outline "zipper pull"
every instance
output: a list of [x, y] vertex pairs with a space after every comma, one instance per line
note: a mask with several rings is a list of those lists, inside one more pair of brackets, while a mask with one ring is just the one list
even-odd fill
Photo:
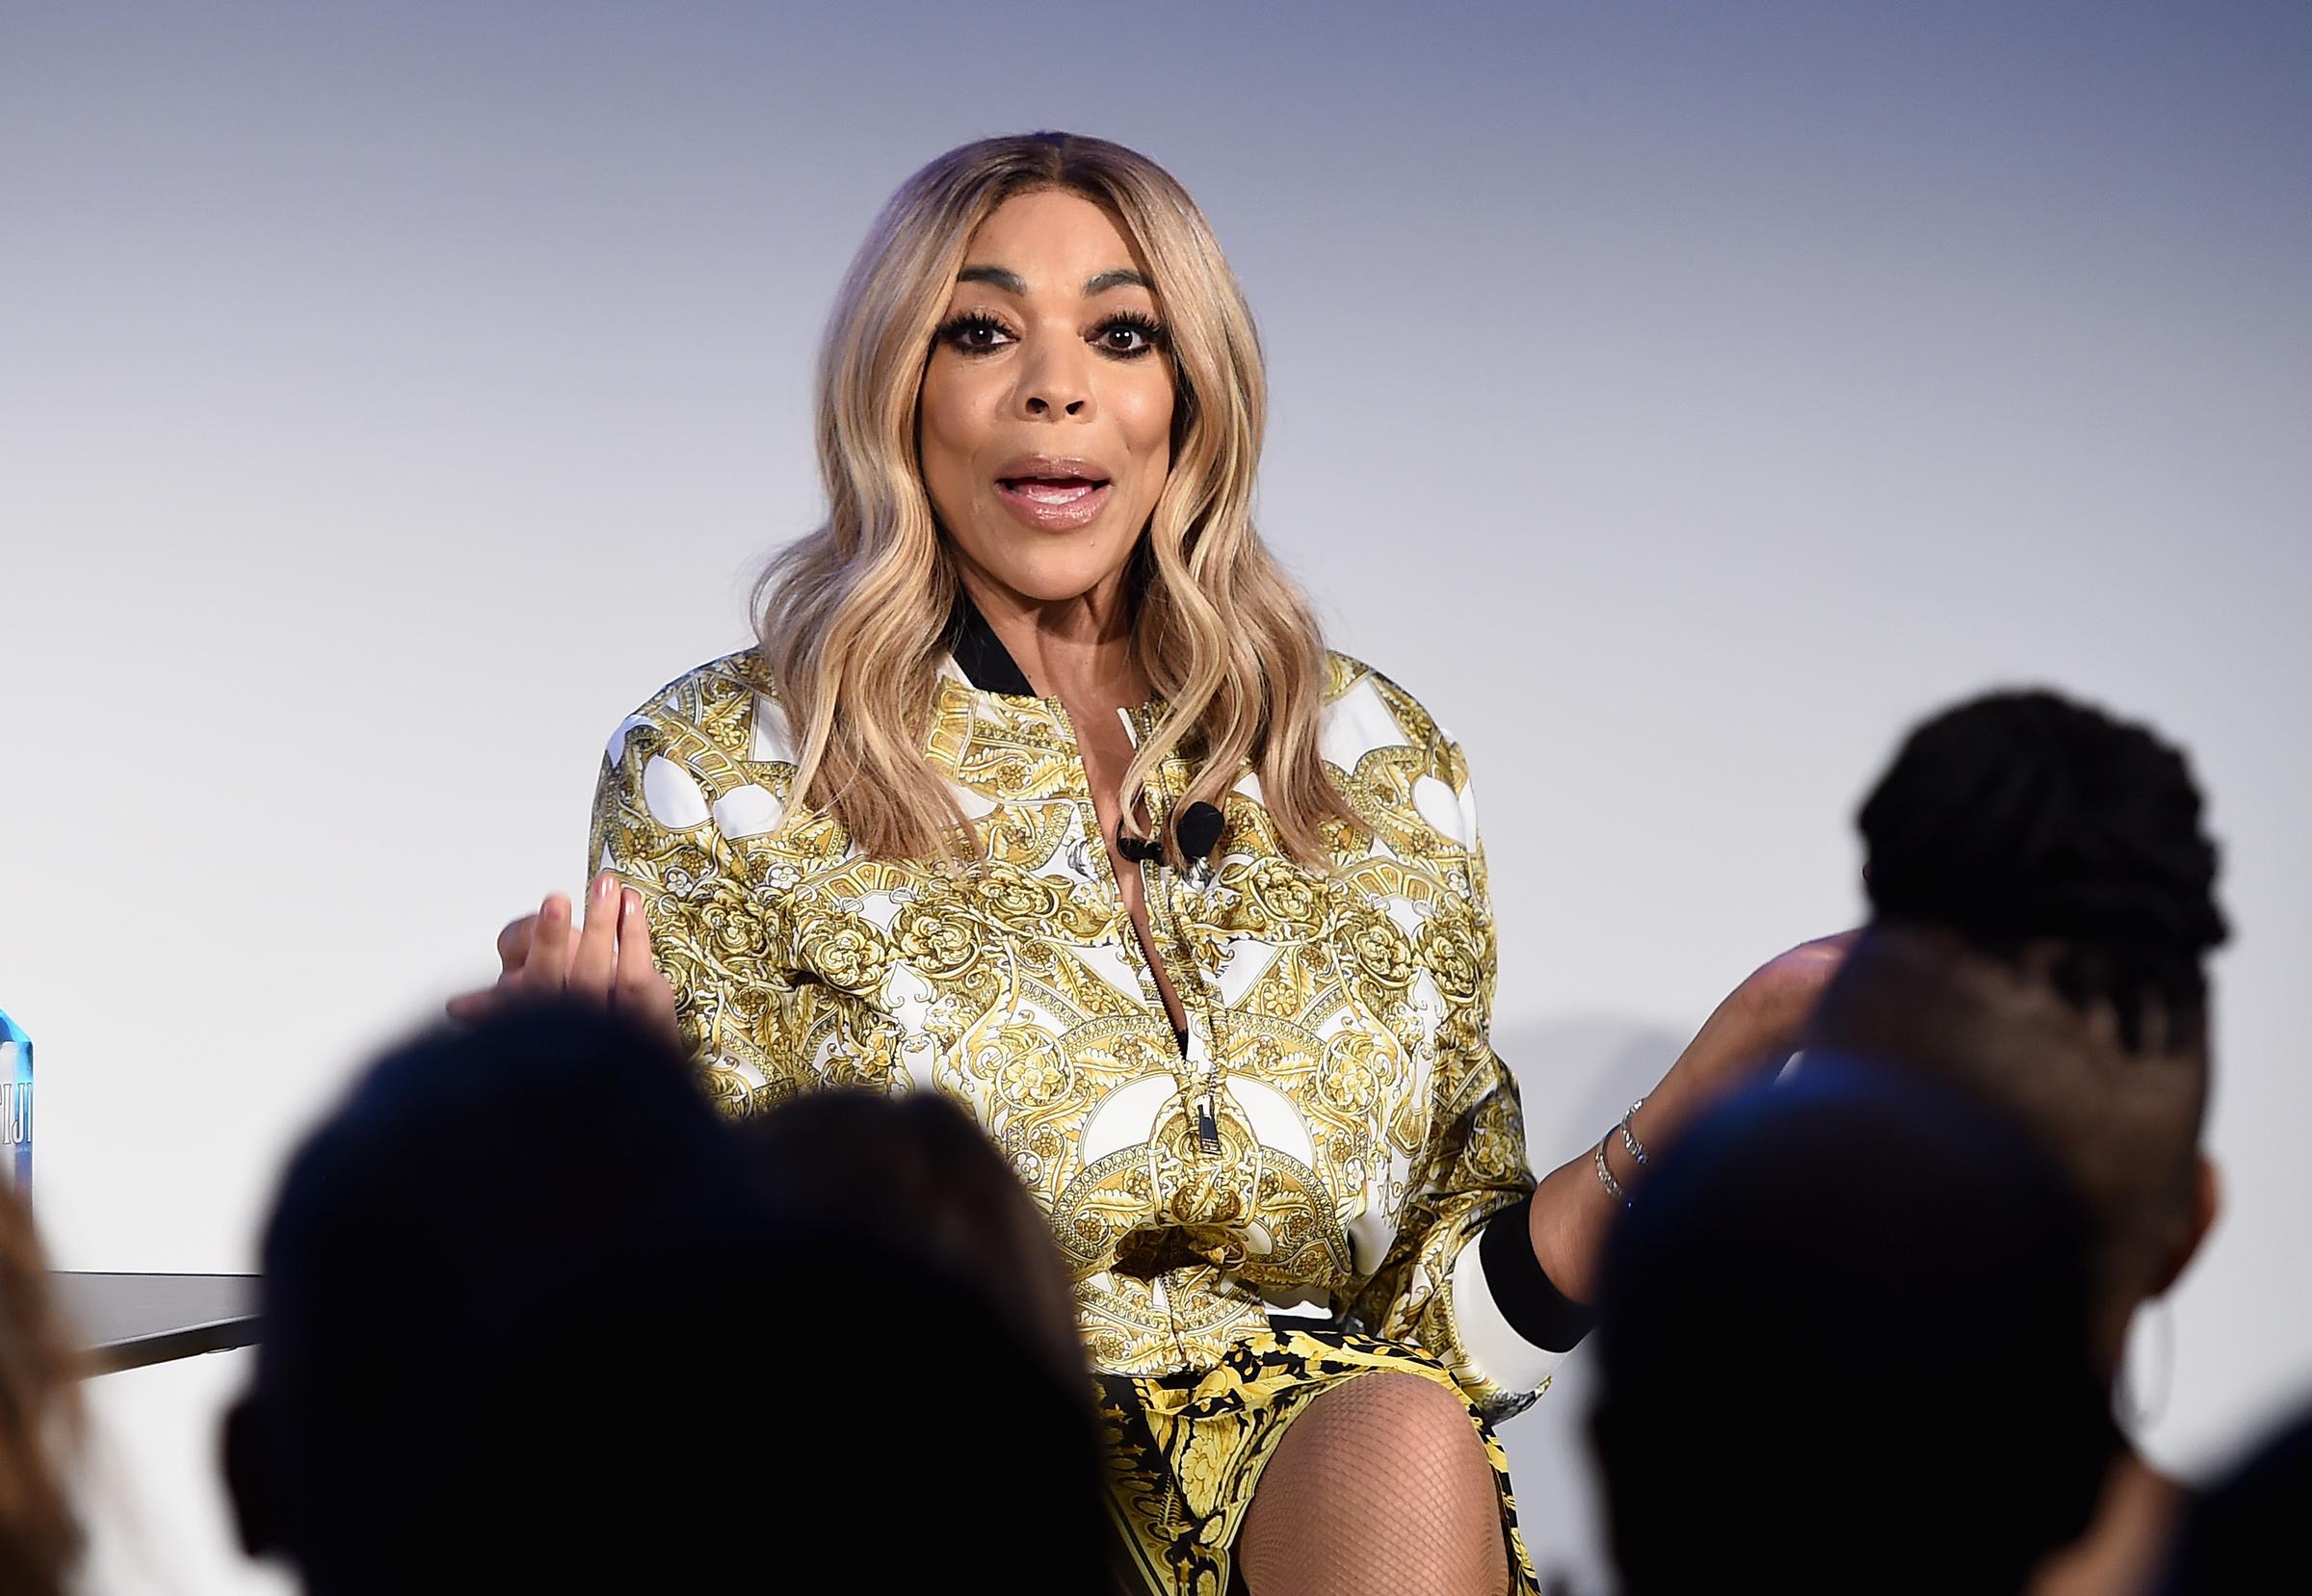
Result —
[[1197, 1129], [1200, 1146], [1206, 1154], [1219, 1154], [1222, 1150], [1217, 1122], [1217, 1104], [1213, 1093], [1209, 1088], [1197, 1108]]

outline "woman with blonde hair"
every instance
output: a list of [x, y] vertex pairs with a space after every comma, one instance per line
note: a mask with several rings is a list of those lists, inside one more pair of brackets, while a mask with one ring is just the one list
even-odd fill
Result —
[[[1642, 1108], [1537, 1187], [1527, 1162], [1515, 1084], [1487, 1042], [1496, 951], [1465, 756], [1414, 697], [1371, 667], [1325, 649], [1304, 601], [1255, 535], [1250, 516], [1266, 387], [1250, 313], [1206, 221], [1181, 186], [1149, 160], [1103, 140], [1043, 133], [965, 144], [909, 177], [880, 216], [845, 280], [820, 360], [816, 432], [828, 518], [772, 563], [759, 590], [759, 645], [691, 671], [621, 722], [610, 741], [592, 820], [596, 876], [580, 927], [562, 897], [506, 929], [500, 987], [453, 1005], [473, 1013], [504, 994], [580, 989], [680, 1030], [714, 1097], [743, 1114], [826, 1084], [940, 1090], [975, 1116], [1050, 1219], [1100, 1395], [1109, 1500], [1131, 1582], [1153, 1592], [1496, 1592], [1534, 1589], [1492, 1423], [1531, 1402], [1580, 1332], [1600, 1242], [1647, 1155], [1719, 1088], [1787, 1051], [1838, 946], [1809, 944], [1746, 980]], [[905, 1402], [939, 1423], [1000, 1423], [1003, 1395], [940, 1363], [938, 1326], [926, 1323], [916, 1368], [846, 1370], [868, 1412]], [[906, 1313], [906, 1302], [812, 1302], [839, 1369], [844, 1315]], [[990, 1533], [1034, 1534], [1034, 1503]]]

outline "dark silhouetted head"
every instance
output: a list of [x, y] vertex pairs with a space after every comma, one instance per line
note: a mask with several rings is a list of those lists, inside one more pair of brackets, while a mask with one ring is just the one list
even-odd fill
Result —
[[[926, 1374], [920, 1424], [958, 1426], [934, 1447], [979, 1478], [972, 1489], [1034, 1506], [1037, 1557], [1058, 1570], [1095, 1570], [1109, 1553], [1090, 1367], [1075, 1320], [1071, 1284], [1045, 1217], [1006, 1158], [960, 1108], [932, 1091], [891, 1096], [850, 1088], [806, 1092], [741, 1124], [762, 1190], [784, 1220], [843, 1245], [847, 1239], [906, 1247], [923, 1286], [988, 1320], [1004, 1345], [1005, 1374], [960, 1363], [943, 1326], [956, 1307], [927, 1314], [907, 1291], [886, 1292], [883, 1303], [915, 1337], [910, 1362]], [[990, 1502], [984, 1524], [955, 1531], [967, 1537], [1014, 1536], [1012, 1508]]]
[[1607, 1251], [1593, 1348], [1601, 1390], [1591, 1430], [1605, 1478], [1613, 1547], [1631, 1596], [1708, 1590], [1993, 1592], [2017, 1590], [2033, 1565], [2086, 1526], [2114, 1444], [2103, 1385], [2087, 1353], [2089, 1296], [2081, 1220], [2064, 1182], [2019, 1134], [1964, 1098], [1906, 1078], [1820, 1060], [1803, 1078], [1733, 1100], [1698, 1123], [1648, 1183]]
[[2078, 1187], [2094, 1228], [2100, 1309], [2096, 1343], [2110, 1362], [2134, 1305], [2173, 1281], [2213, 1217], [2214, 1178], [2197, 1154], [2208, 1091], [2206, 956], [2227, 934], [2214, 893], [2218, 850], [2203, 828], [2201, 798], [2182, 754], [2151, 732], [2046, 692], [1988, 694], [1934, 717], [1912, 733], [1860, 813], [1874, 919], [1817, 1008], [1808, 1045], [1916, 1069], [2000, 1105], [2038, 1135]]
[[698, 1514], [670, 1484], [677, 1458], [693, 1458], [700, 1487], [742, 1458], [725, 1423], [735, 1402], [767, 1424], [774, 1412], [735, 1375], [750, 1332], [775, 1319], [781, 1295], [756, 1260], [773, 1239], [750, 1204], [738, 1149], [675, 1056], [598, 1012], [533, 1007], [468, 1030], [430, 1034], [385, 1057], [294, 1157], [264, 1240], [263, 1336], [253, 1388], [228, 1429], [228, 1465], [250, 1550], [286, 1554], [315, 1593], [403, 1590], [509, 1577], [521, 1584], [592, 1564], [616, 1567], [632, 1534], [665, 1535]]
[[2044, 691], [1991, 693], [1942, 713], [1914, 730], [1860, 812], [1868, 886], [1876, 920], [1948, 929], [1984, 952], [2016, 962], [2044, 948], [2047, 980], [2077, 1007], [2110, 1004], [2126, 1047], [2178, 1046], [2201, 1029], [2206, 996], [2204, 958], [2228, 933], [2214, 896], [2219, 852], [2202, 826], [2202, 799], [2183, 754], [2149, 730]]
[[822, 1090], [803, 1094], [743, 1123], [773, 1202], [814, 1228], [906, 1237], [940, 1269], [985, 1293], [1026, 1344], [1043, 1349], [1055, 1376], [1091, 1400], [1091, 1373], [1075, 1320], [1072, 1288], [1046, 1219], [1013, 1168], [970, 1117], [947, 1099], [925, 1091], [895, 1097], [859, 1090]]
[[[264, 1337], [254, 1385], [228, 1424], [227, 1466], [247, 1544], [289, 1557], [315, 1596], [426, 1589], [710, 1588], [750, 1565], [776, 1583], [790, 1567], [857, 1569], [860, 1583], [938, 1586], [981, 1568], [1022, 1503], [1090, 1488], [1079, 1408], [1000, 1316], [900, 1236], [813, 1226], [767, 1199], [751, 1150], [698, 1093], [685, 1060], [598, 1012], [532, 1007], [410, 1043], [378, 1064], [292, 1161], [265, 1238]], [[1079, 1590], [1098, 1549], [1060, 1544], [1050, 1564], [1006, 1563], [1035, 1589]]]

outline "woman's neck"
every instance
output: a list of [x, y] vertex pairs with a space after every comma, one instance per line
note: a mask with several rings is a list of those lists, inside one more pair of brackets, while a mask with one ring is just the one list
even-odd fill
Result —
[[2094, 1519], [2078, 1541], [2057, 1553], [2040, 1567], [2026, 1589], [2026, 1596], [2130, 1596], [2148, 1588], [2168, 1549], [2188, 1497], [2183, 1488], [2155, 1471], [2132, 1449], [2115, 1460], [2107, 1478]]
[[1036, 692], [1071, 705], [1101, 709], [1139, 706], [1149, 696], [1149, 686], [1133, 651], [1131, 610], [1122, 571], [1083, 594], [1059, 601], [1040, 600], [1017, 593], [966, 565], [958, 573], [967, 594]]

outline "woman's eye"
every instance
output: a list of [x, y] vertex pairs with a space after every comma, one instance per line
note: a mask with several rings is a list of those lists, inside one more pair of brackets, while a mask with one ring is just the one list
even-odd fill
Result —
[[1135, 321], [1116, 321], [1104, 326], [1094, 336], [1099, 347], [1108, 353], [1124, 355], [1134, 355], [1147, 353], [1156, 346], [1157, 328]]
[[966, 316], [952, 321], [941, 327], [940, 338], [966, 354], [989, 353], [1012, 341], [1011, 333], [999, 323], [986, 316]]

